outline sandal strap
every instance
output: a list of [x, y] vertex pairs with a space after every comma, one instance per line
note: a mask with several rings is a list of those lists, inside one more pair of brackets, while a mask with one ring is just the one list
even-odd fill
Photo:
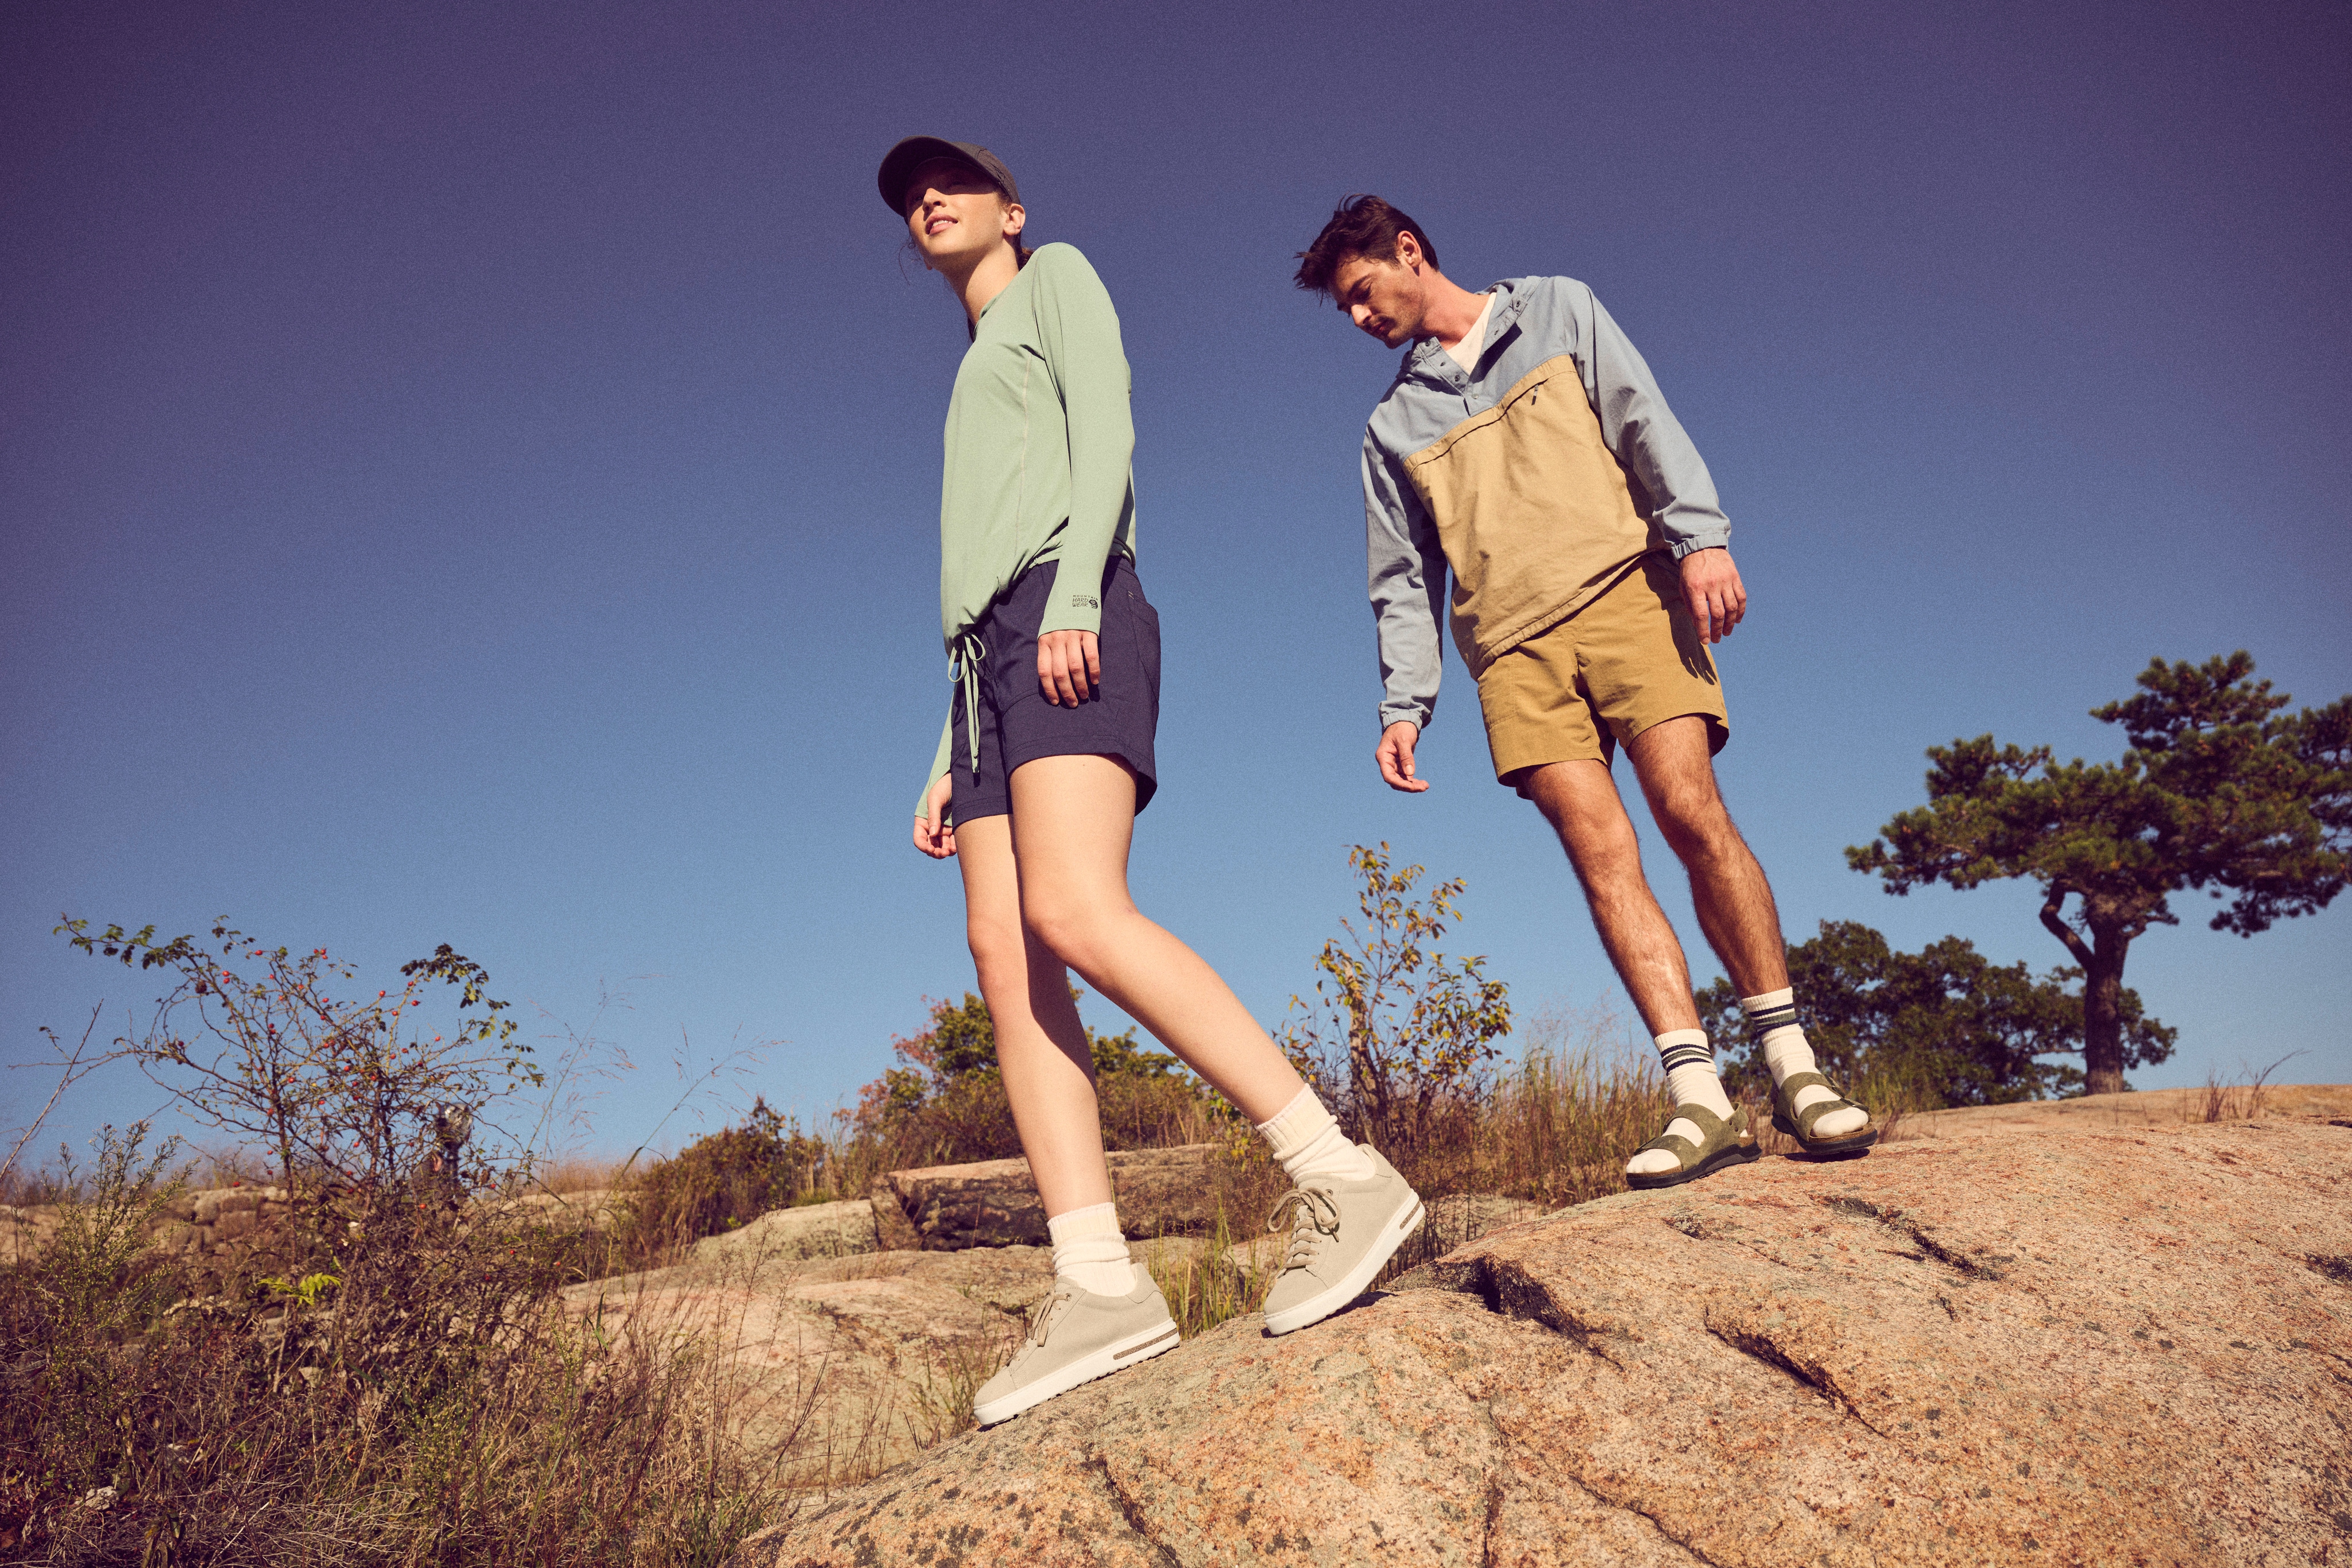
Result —
[[1736, 1108], [1728, 1123], [1702, 1104], [1677, 1104], [1669, 1119], [1669, 1125], [1675, 1119], [1687, 1120], [1701, 1131], [1702, 1142], [1695, 1145], [1680, 1134], [1665, 1131], [1642, 1146], [1641, 1152], [1663, 1150], [1675, 1155], [1682, 1169], [1689, 1169], [1710, 1149], [1727, 1142], [1736, 1142], [1744, 1126], [1742, 1113]]
[[1866, 1109], [1842, 1096], [1816, 1103], [1798, 1111], [1793, 1105], [1797, 1092], [1808, 1087], [1820, 1086], [1836, 1093], [1835, 1088], [1825, 1076], [1815, 1071], [1794, 1074], [1775, 1088], [1775, 1095], [1782, 1109], [1797, 1122], [1802, 1137], [1811, 1139], [1815, 1125], [1822, 1117], [1842, 1109]]
[[1713, 1144], [1731, 1130], [1730, 1124], [1703, 1105], [1696, 1103], [1677, 1104], [1674, 1113], [1674, 1118], [1687, 1119], [1699, 1128], [1705, 1144]]

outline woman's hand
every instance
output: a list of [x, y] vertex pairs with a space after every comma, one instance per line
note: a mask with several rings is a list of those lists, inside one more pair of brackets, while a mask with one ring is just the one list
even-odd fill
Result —
[[1097, 633], [1073, 629], [1043, 633], [1037, 640], [1038, 674], [1042, 691], [1048, 703], [1074, 707], [1100, 687], [1099, 647]]
[[928, 815], [915, 818], [913, 827], [913, 843], [918, 850], [930, 858], [942, 860], [953, 857], [956, 852], [953, 825], [946, 821], [952, 794], [952, 779], [944, 776], [932, 786], [928, 798]]

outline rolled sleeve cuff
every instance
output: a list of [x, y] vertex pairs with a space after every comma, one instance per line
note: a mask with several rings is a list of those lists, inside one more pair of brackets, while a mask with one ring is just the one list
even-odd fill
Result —
[[1689, 537], [1674, 541], [1671, 548], [1673, 559], [1678, 562], [1691, 553], [1706, 549], [1727, 548], [1730, 531], [1727, 526], [1705, 529]]
[[1382, 706], [1380, 716], [1381, 731], [1398, 722], [1411, 722], [1419, 730], [1426, 731], [1433, 709], [1427, 705], [1412, 705], [1402, 706]]

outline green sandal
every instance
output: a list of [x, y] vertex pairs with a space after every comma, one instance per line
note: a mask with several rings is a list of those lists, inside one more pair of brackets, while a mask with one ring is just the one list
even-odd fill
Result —
[[1817, 1103], [1798, 1113], [1790, 1109], [1796, 1092], [1813, 1085], [1834, 1089], [1820, 1071], [1797, 1072], [1773, 1089], [1773, 1127], [1797, 1139], [1805, 1154], [1835, 1157], [1862, 1154], [1878, 1139], [1878, 1129], [1872, 1123], [1853, 1133], [1834, 1137], [1815, 1138], [1811, 1131], [1820, 1118], [1842, 1108], [1865, 1109], [1843, 1097]]
[[1664, 1132], [1636, 1153], [1661, 1150], [1675, 1154], [1680, 1163], [1677, 1170], [1647, 1174], [1627, 1173], [1628, 1186], [1638, 1191], [1675, 1186], [1705, 1177], [1729, 1165], [1749, 1163], [1759, 1157], [1760, 1148], [1751, 1134], [1745, 1111], [1736, 1108], [1727, 1123], [1705, 1107], [1695, 1103], [1677, 1105], [1669, 1119], [1686, 1119], [1701, 1130], [1705, 1141], [1696, 1146], [1681, 1135]]

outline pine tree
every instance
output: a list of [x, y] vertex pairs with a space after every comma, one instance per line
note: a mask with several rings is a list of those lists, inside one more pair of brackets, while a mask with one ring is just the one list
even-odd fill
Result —
[[2290, 697], [2252, 678], [2255, 661], [2242, 651], [2196, 665], [2157, 659], [2137, 677], [2137, 695], [2092, 710], [2092, 717], [2123, 726], [2130, 747], [2118, 763], [2053, 762], [2050, 747], [1997, 746], [1990, 734], [1929, 749], [1928, 805], [1896, 815], [1869, 845], [1846, 849], [1853, 869], [1880, 874], [1890, 894], [1940, 882], [1963, 890], [2001, 878], [2032, 877], [2044, 891], [2040, 920], [2084, 969], [2085, 1089], [2095, 1093], [2124, 1089], [2122, 977], [2129, 945], [2155, 924], [2178, 924], [2169, 895], [2198, 889], [2226, 902], [2210, 924], [2249, 937], [2282, 919], [2325, 909], [2352, 874], [2352, 697], [2285, 715]]

